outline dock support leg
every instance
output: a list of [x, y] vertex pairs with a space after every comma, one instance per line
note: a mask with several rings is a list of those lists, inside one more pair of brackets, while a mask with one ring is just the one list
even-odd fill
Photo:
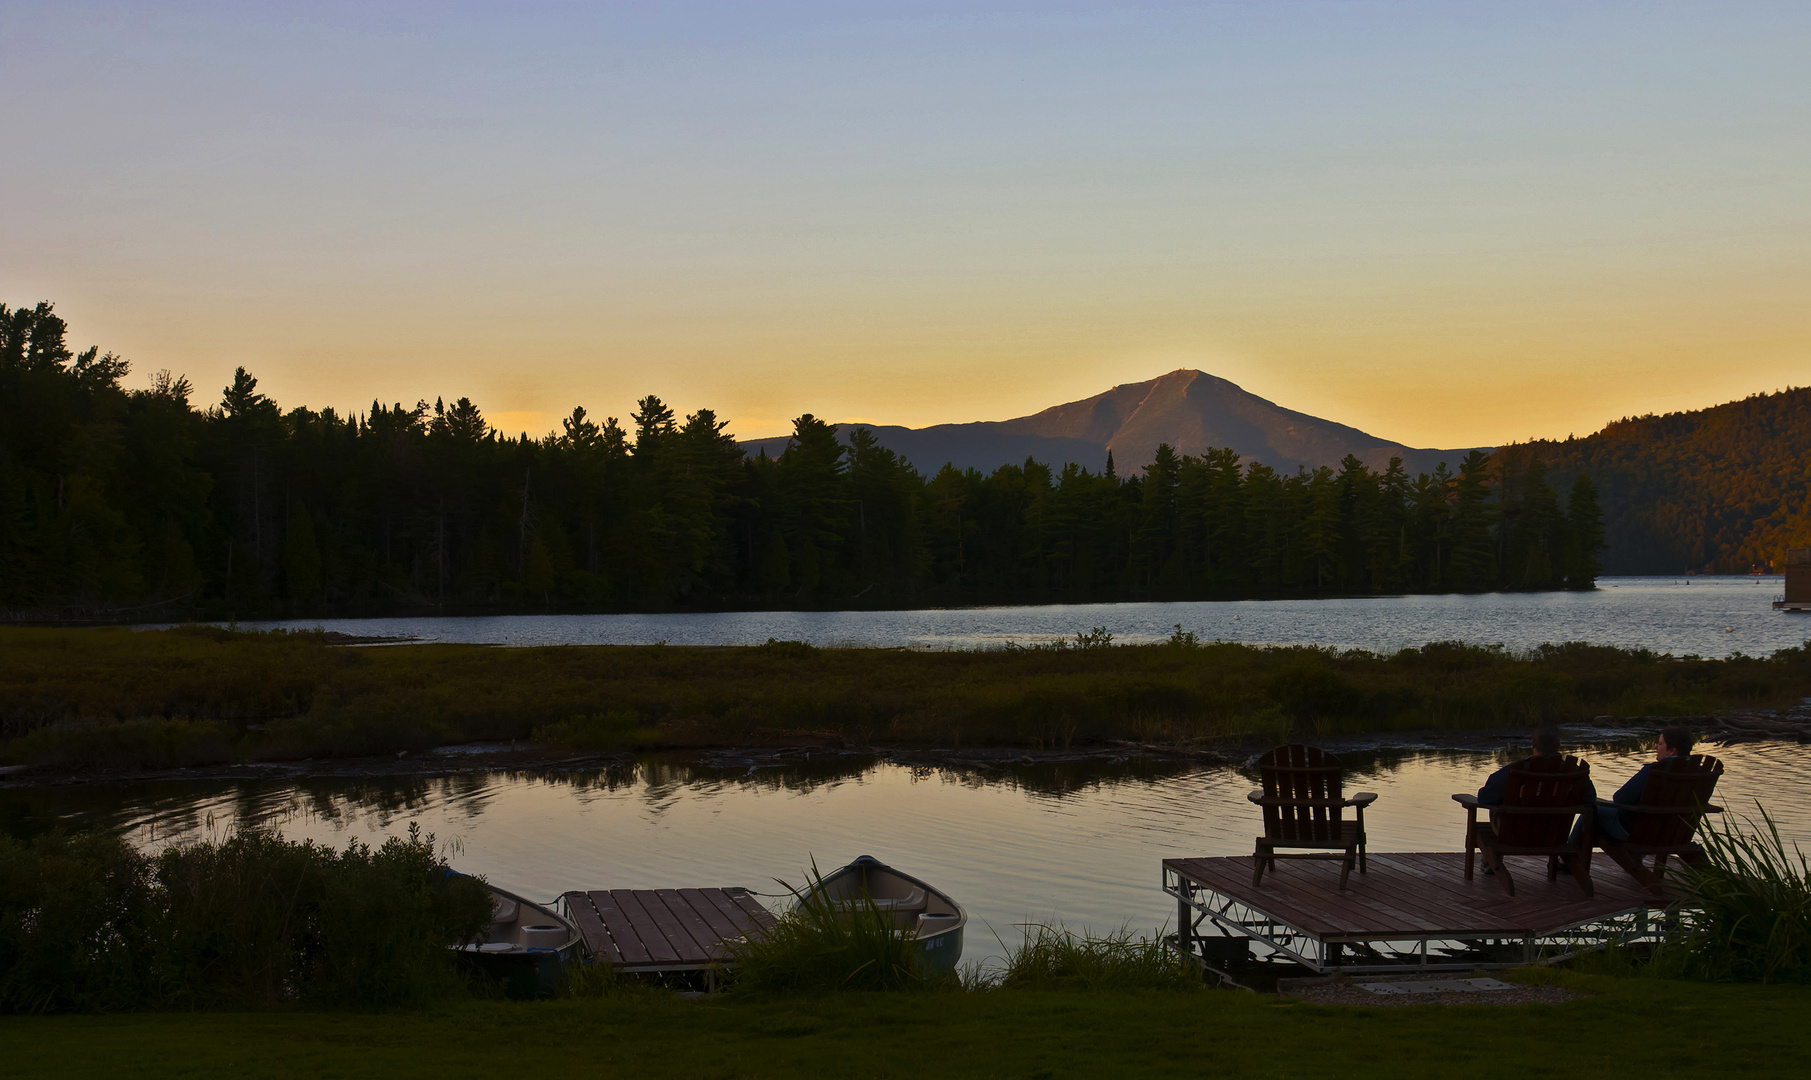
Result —
[[1178, 951], [1184, 955], [1192, 957], [1195, 951], [1192, 928], [1192, 911], [1185, 899], [1177, 898], [1177, 937]]

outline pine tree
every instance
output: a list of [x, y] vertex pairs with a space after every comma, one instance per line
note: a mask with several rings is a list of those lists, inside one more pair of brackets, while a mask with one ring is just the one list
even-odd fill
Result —
[[1587, 475], [1582, 473], [1575, 478], [1570, 493], [1566, 517], [1566, 549], [1565, 586], [1570, 589], [1590, 589], [1595, 587], [1595, 580], [1601, 571], [1601, 561], [1604, 544], [1604, 527], [1595, 487]]

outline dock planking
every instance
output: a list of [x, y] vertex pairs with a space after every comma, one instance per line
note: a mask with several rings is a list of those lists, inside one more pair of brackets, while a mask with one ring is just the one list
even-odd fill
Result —
[[567, 892], [561, 899], [596, 959], [626, 971], [688, 971], [704, 969], [728, 960], [727, 942], [774, 925], [775, 918], [745, 888], [728, 887], [639, 890], [620, 889]]
[[1510, 897], [1494, 878], [1480, 874], [1468, 881], [1463, 876], [1463, 853], [1369, 853], [1367, 874], [1351, 873], [1346, 891], [1339, 890], [1336, 863], [1292, 862], [1265, 876], [1260, 886], [1251, 885], [1252, 856], [1163, 860], [1164, 867], [1183, 878], [1271, 916], [1309, 937], [1325, 943], [1420, 939], [1511, 938], [1539, 936], [1633, 912], [1662, 908], [1680, 902], [1677, 892], [1655, 897], [1606, 859], [1594, 862], [1595, 897], [1587, 897], [1567, 874], [1548, 882], [1545, 858], [1517, 856], [1507, 858], [1518, 893]]

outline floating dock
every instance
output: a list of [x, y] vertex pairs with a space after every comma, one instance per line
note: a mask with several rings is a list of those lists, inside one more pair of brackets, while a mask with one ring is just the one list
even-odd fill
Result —
[[745, 887], [638, 890], [621, 889], [566, 892], [559, 901], [579, 929], [594, 959], [628, 973], [706, 972], [723, 965], [730, 958], [728, 943], [774, 926], [776, 919]]
[[1595, 897], [1588, 897], [1568, 874], [1548, 882], [1545, 857], [1507, 856], [1517, 893], [1511, 897], [1493, 876], [1463, 877], [1464, 853], [1369, 853], [1367, 873], [1351, 872], [1345, 892], [1338, 889], [1339, 862], [1305, 860], [1282, 863], [1253, 887], [1253, 856], [1163, 860], [1163, 889], [1178, 901], [1178, 930], [1172, 944], [1220, 975], [1238, 981], [1231, 967], [1253, 945], [1317, 973], [1472, 969], [1514, 966], [1561, 957], [1608, 942], [1657, 941], [1681, 897], [1672, 892], [1654, 897], [1606, 857], [1593, 861]]

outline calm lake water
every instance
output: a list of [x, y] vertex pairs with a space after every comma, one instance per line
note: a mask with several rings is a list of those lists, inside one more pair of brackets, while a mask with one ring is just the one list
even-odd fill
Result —
[[1049, 640], [1104, 626], [1123, 644], [1166, 639], [1177, 624], [1203, 638], [1259, 644], [1301, 644], [1384, 652], [1452, 639], [1524, 649], [1550, 642], [1578, 641], [1700, 656], [1759, 655], [1802, 644], [1811, 634], [1811, 617], [1771, 610], [1783, 581], [1780, 577], [1603, 578], [1596, 592], [1415, 596], [1317, 600], [1109, 604], [891, 611], [698, 613], [651, 615], [539, 615], [303, 620], [242, 623], [246, 628], [324, 628], [353, 634], [520, 646], [614, 644], [757, 645], [771, 638], [834, 645], [929, 648], [995, 647]]
[[[965, 960], [985, 961], [1017, 941], [1025, 922], [1060, 922], [1073, 929], [1154, 931], [1174, 917], [1172, 902], [1158, 890], [1161, 858], [1251, 853], [1256, 816], [1244, 798], [1252, 780], [1237, 769], [1084, 763], [976, 773], [881, 764], [830, 770], [704, 768], [647, 763], [615, 771], [578, 775], [474, 773], [447, 778], [142, 784], [0, 791], [0, 810], [14, 818], [81, 820], [113, 828], [148, 849], [254, 824], [340, 846], [353, 837], [378, 842], [417, 823], [445, 846], [454, 866], [531, 897], [550, 898], [569, 888], [712, 886], [737, 885], [776, 894], [775, 877], [798, 883], [813, 859], [826, 870], [867, 852], [943, 887], [967, 907], [973, 919]], [[1459, 849], [1464, 817], [1449, 794], [1474, 790], [1505, 757], [1488, 751], [1443, 748], [1438, 739], [1404, 751], [1339, 746], [1358, 789], [1380, 794], [1366, 820], [1373, 851]], [[1788, 839], [1811, 847], [1811, 748], [1781, 742], [1703, 747], [1727, 763], [1718, 802], [1751, 815], [1761, 797]], [[1651, 754], [1628, 739], [1584, 750], [1601, 789], [1611, 792]]]

